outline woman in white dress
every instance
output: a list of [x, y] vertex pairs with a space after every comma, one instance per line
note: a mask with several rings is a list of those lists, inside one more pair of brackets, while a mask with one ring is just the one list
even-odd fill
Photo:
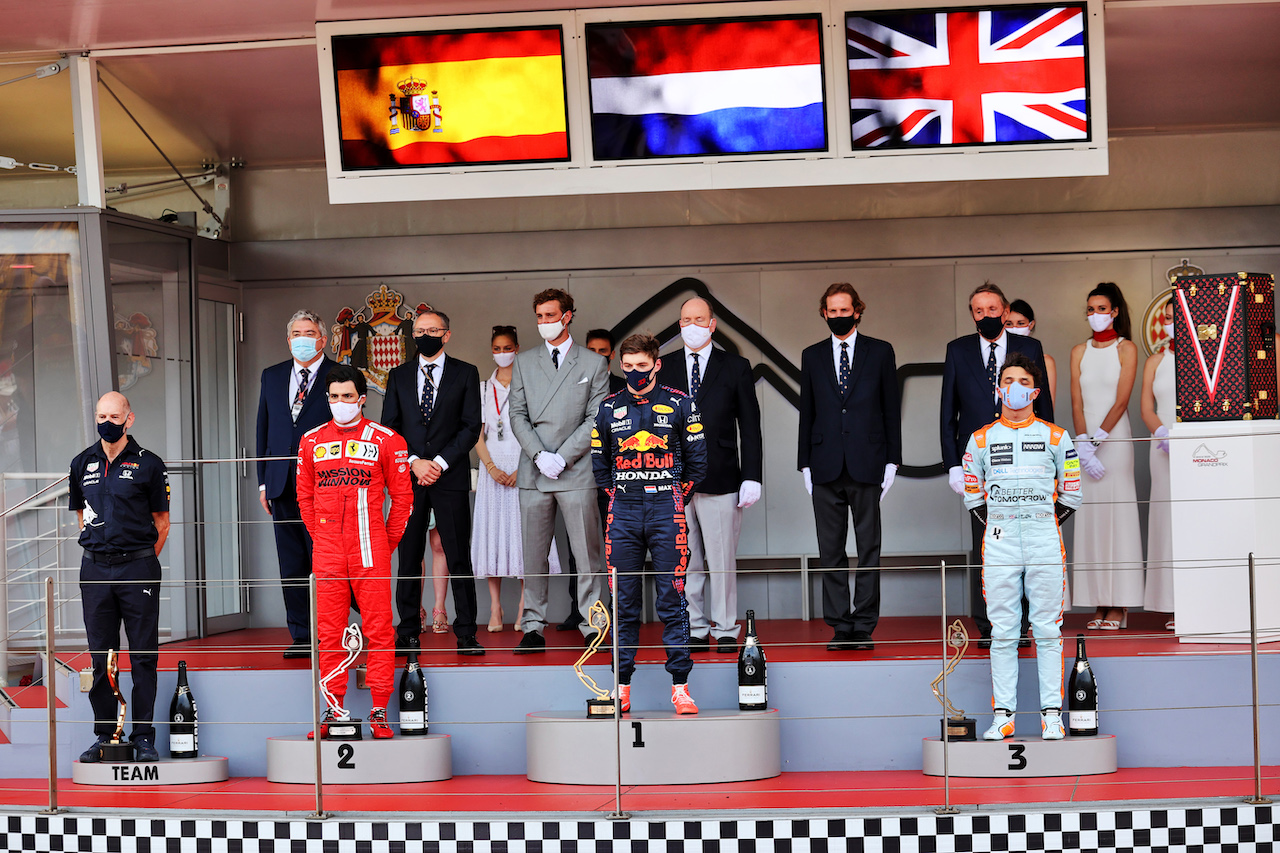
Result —
[[[1012, 334], [1024, 336], [1033, 336], [1036, 326], [1035, 314], [1031, 306], [1025, 300], [1015, 299], [1010, 304], [1009, 312], [1005, 320], [1006, 331]], [[1044, 356], [1046, 371], [1046, 387], [1049, 393], [1051, 402], [1056, 399], [1056, 361], [1045, 351]]]
[[1127, 411], [1137, 373], [1137, 349], [1130, 337], [1129, 311], [1119, 288], [1113, 283], [1101, 283], [1088, 294], [1086, 316], [1094, 335], [1071, 349], [1071, 403], [1077, 450], [1083, 470], [1089, 477], [1082, 490], [1084, 502], [1076, 517], [1074, 534], [1073, 599], [1074, 604], [1097, 608], [1086, 628], [1114, 631], [1126, 623], [1128, 608], [1144, 605], [1144, 575], [1134, 473], [1134, 453]]
[[[471, 553], [475, 576], [488, 578], [491, 612], [488, 628], [490, 632], [502, 632], [505, 620], [501, 605], [501, 582], [504, 577], [523, 578], [521, 519], [516, 481], [521, 447], [512, 433], [507, 403], [514, 359], [519, 349], [517, 333], [513, 326], [493, 326], [491, 340], [492, 354], [497, 367], [489, 378], [481, 383], [482, 428], [476, 449], [483, 470], [477, 482]], [[550, 572], [561, 572], [553, 540], [550, 556]], [[523, 585], [518, 612], [523, 611]]]
[[[1151, 486], [1147, 545], [1147, 565], [1144, 610], [1172, 614], [1175, 610], [1172, 569], [1172, 527], [1168, 427], [1176, 417], [1175, 355], [1173, 339], [1173, 303], [1171, 299], [1164, 308], [1164, 329], [1170, 344], [1147, 359], [1144, 369], [1141, 397], [1141, 412], [1144, 422], [1153, 437], [1149, 449]], [[1175, 629], [1172, 616], [1165, 624], [1165, 629]]]

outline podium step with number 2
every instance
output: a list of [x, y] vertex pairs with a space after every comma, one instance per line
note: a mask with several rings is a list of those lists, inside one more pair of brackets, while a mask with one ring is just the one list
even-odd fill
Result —
[[[325, 783], [344, 784], [380, 784], [437, 781], [451, 778], [451, 738], [447, 735], [429, 735], [420, 737], [397, 737], [385, 740], [322, 740], [322, 778]], [[303, 736], [267, 738], [267, 778], [269, 782], [304, 784], [315, 784], [315, 742]]]

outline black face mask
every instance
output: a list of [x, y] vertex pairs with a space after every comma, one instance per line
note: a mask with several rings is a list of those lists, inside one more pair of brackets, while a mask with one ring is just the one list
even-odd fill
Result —
[[444, 344], [443, 337], [438, 337], [430, 335], [421, 335], [414, 338], [415, 344], [418, 352], [429, 359], [434, 357], [442, 348]]
[[122, 424], [118, 424], [108, 420], [97, 424], [97, 431], [101, 438], [109, 444], [113, 444], [117, 442], [124, 436], [126, 427]]
[[858, 324], [859, 319], [851, 315], [849, 316], [827, 317], [826, 322], [831, 332], [838, 337], [843, 337], [849, 334]]
[[979, 333], [982, 337], [989, 341], [993, 341], [997, 340], [1004, 329], [1004, 320], [1000, 317], [995, 317], [987, 316], [976, 321], [976, 326]]

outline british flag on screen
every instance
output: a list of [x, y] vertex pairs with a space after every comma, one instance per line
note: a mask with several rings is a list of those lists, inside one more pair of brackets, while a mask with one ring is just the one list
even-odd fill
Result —
[[936, 11], [846, 15], [847, 50], [853, 148], [910, 145], [967, 145], [987, 143], [1024, 143], [1087, 139], [1089, 131], [1085, 44], [1085, 10], [1083, 6], [1037, 6], [942, 12]]

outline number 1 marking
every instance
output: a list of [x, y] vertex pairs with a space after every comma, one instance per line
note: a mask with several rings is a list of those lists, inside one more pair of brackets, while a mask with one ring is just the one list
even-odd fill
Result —
[[642, 733], [642, 723], [638, 721], [632, 721], [631, 723], [634, 733], [633, 748], [644, 748], [645, 744]]

